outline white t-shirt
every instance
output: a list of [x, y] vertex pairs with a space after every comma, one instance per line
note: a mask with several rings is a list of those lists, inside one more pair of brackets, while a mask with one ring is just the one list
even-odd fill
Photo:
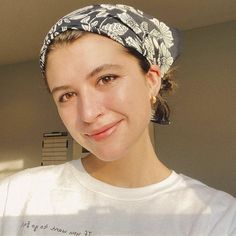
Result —
[[46, 236], [63, 235], [86, 236], [144, 236], [168, 235], [172, 236], [185, 235], [212, 235], [217, 236], [236, 235], [236, 202], [234, 198], [226, 193], [216, 190], [205, 185], [200, 182], [173, 171], [169, 177], [159, 183], [139, 188], [122, 188], [109, 185], [98, 180], [89, 175], [82, 166], [81, 159], [56, 166], [38, 167], [23, 171], [0, 182], [0, 236]]

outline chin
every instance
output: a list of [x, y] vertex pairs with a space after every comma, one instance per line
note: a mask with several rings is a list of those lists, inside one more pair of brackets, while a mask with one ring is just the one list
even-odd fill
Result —
[[123, 158], [128, 155], [129, 151], [129, 148], [125, 146], [122, 147], [122, 145], [108, 145], [108, 146], [96, 148], [87, 148], [95, 157], [102, 161], [106, 162], [110, 162], [119, 160]]
[[106, 151], [104, 152], [93, 152], [93, 155], [100, 160], [106, 162], [111, 162], [116, 161], [122, 158], [124, 155], [119, 154], [121, 153], [117, 153], [113, 151], [109, 152], [110, 151]]
[[120, 157], [108, 157], [100, 156], [96, 156], [96, 159], [97, 157], [100, 161], [108, 163], [116, 161], [120, 159]]

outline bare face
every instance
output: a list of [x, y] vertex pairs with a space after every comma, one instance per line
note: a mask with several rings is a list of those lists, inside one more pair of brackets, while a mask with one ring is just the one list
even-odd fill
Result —
[[158, 92], [160, 85], [160, 80], [158, 76], [158, 69], [150, 70], [146, 75], [142, 72], [140, 67], [136, 58], [128, 54], [121, 45], [108, 38], [93, 34], [88, 34], [68, 45], [64, 45], [49, 53], [46, 73], [49, 85], [60, 116], [64, 124], [72, 136], [79, 144], [87, 149], [100, 159], [106, 161], [116, 160], [125, 156], [139, 147], [142, 148], [142, 143], [149, 138], [148, 133], [148, 126], [151, 116], [151, 112], [150, 97]]

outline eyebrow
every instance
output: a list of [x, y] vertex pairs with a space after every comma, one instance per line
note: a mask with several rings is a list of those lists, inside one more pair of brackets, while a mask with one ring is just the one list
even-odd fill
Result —
[[51, 94], [53, 94], [61, 90], [67, 90], [71, 88], [71, 86], [65, 85], [61, 86], [59, 86], [52, 89]]
[[[110, 69], [118, 69], [122, 67], [120, 65], [112, 64], [104, 64], [102, 65], [101, 65], [94, 69], [90, 72], [89, 73], [86, 77], [86, 79], [88, 79], [94, 76], [102, 71]], [[71, 88], [71, 86], [67, 85], [61, 85], [63, 86], [58, 86], [53, 88], [51, 92], [51, 94], [53, 94], [61, 90], [67, 90]]]
[[112, 64], [104, 64], [102, 65], [101, 65], [96, 68], [89, 73], [86, 77], [87, 79], [94, 76], [104, 70], [113, 69], [118, 69], [122, 67], [120, 65]]

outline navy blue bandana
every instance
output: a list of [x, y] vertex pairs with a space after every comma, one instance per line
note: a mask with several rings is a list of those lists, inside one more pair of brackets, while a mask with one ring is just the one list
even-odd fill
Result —
[[129, 6], [118, 4], [114, 5], [106, 4], [101, 4], [99, 5], [92, 5], [77, 10], [63, 17], [51, 28], [46, 37], [40, 53], [40, 67], [43, 75], [45, 75], [45, 60], [48, 46], [50, 45], [55, 37], [61, 33], [68, 30], [80, 30], [99, 34], [110, 38], [127, 48], [132, 48], [141, 54], [148, 60], [150, 64], [156, 64], [160, 67], [161, 73], [161, 78], [167, 72], [179, 54], [179, 38], [177, 29], [170, 28], [164, 23], [144, 13]]

